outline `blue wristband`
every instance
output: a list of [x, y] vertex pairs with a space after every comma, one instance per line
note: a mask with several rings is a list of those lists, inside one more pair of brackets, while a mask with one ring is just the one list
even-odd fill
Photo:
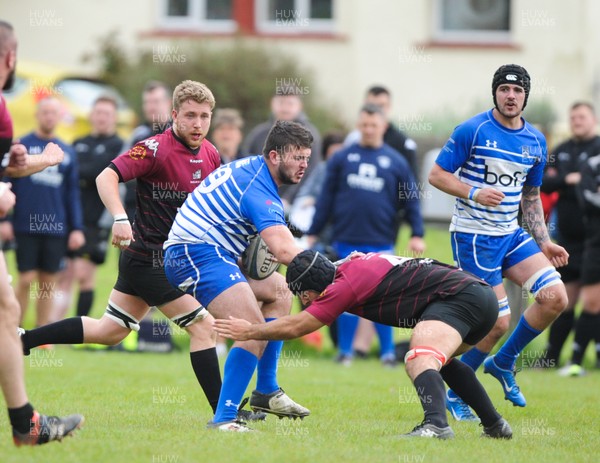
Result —
[[469, 193], [468, 198], [470, 200], [474, 200], [473, 198], [475, 194], [475, 193], [480, 189], [476, 187], [472, 187]]

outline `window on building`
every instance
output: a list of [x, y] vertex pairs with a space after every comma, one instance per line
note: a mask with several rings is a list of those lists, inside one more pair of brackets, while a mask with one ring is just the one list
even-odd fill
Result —
[[162, 0], [162, 5], [160, 11], [160, 19], [159, 23], [163, 27], [171, 29], [193, 29], [202, 32], [234, 32], [237, 28], [236, 22], [233, 19], [233, 0]]
[[334, 32], [334, 0], [256, 0], [255, 5], [256, 29], [261, 32], [288, 34], [301, 34], [315, 32]]
[[434, 40], [438, 41], [453, 42], [494, 43], [510, 41], [511, 24], [510, 19], [511, 7], [510, 0], [434, 0]]

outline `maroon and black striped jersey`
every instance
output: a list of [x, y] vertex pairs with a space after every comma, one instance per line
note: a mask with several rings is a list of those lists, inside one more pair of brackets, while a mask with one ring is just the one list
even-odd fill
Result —
[[13, 126], [12, 119], [8, 110], [7, 106], [6, 101], [2, 95], [0, 95], [0, 162], [4, 154], [9, 152], [13, 139]]
[[125, 182], [135, 178], [137, 183], [136, 213], [132, 227], [134, 240], [125, 251], [133, 257], [146, 261], [162, 262], [162, 246], [167, 237], [177, 212], [187, 197], [202, 181], [207, 175], [220, 166], [221, 160], [217, 150], [206, 138], [198, 149], [190, 150], [171, 128], [164, 132], [139, 142], [113, 160], [110, 166], [117, 172], [121, 181]]
[[370, 253], [363, 256], [354, 258], [343, 263], [338, 267], [334, 281], [305, 310], [325, 324], [330, 325], [339, 315], [345, 311], [382, 324], [408, 328], [414, 327], [423, 311], [430, 303], [456, 294], [473, 282], [477, 282], [486, 285], [484, 281], [473, 275], [457, 268], [428, 258], [408, 258], [379, 253]]

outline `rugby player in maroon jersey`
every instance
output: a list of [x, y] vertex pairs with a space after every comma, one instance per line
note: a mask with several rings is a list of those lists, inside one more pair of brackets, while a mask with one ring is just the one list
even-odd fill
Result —
[[448, 424], [446, 414], [444, 381], [458, 393], [477, 413], [483, 426], [482, 436], [497, 438], [512, 438], [512, 431], [508, 423], [495, 409], [483, 387], [472, 370], [458, 359], [452, 357], [465, 351], [485, 336], [494, 324], [497, 317], [497, 300], [491, 287], [482, 280], [455, 267], [426, 258], [407, 258], [379, 253], [355, 254], [335, 265], [316, 251], [308, 250], [297, 255], [288, 268], [286, 278], [290, 290], [299, 296], [306, 309], [300, 313], [283, 317], [269, 323], [252, 324], [243, 319], [215, 320], [216, 331], [223, 336], [241, 341], [251, 339], [264, 340], [297, 338], [330, 324], [344, 311], [387, 325], [413, 329], [409, 351], [405, 358], [406, 370], [416, 390], [424, 411], [424, 421], [402, 437], [433, 437], [443, 439], [454, 438], [454, 433]]

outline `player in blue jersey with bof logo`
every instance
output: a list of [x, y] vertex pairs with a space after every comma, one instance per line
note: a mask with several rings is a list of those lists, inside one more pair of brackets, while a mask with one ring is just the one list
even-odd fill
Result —
[[[485, 372], [491, 374], [501, 382], [506, 399], [523, 408], [527, 402], [516, 383], [514, 371], [517, 358], [523, 349], [559, 316], [567, 304], [566, 290], [555, 267], [567, 265], [568, 255], [565, 249], [551, 241], [545, 224], [540, 195], [540, 188], [547, 152], [544, 135], [521, 117], [530, 92], [531, 82], [528, 72], [521, 66], [512, 64], [502, 66], [494, 73], [492, 84], [494, 108], [471, 118], [458, 126], [441, 151], [429, 175], [429, 180], [432, 185], [447, 193], [457, 197], [450, 227], [453, 253], [457, 266], [482, 278], [492, 286], [498, 298], [499, 314], [496, 324], [487, 336], [462, 357], [462, 361], [476, 370], [483, 362]], [[509, 328], [510, 308], [502, 281], [503, 276], [530, 291], [536, 300], [525, 311], [511, 336], [494, 356], [487, 357], [494, 346]], [[447, 397], [447, 406], [457, 420], [476, 420], [469, 408], [451, 389]], [[520, 206], [522, 213], [522, 228], [517, 221]]]
[[[297, 184], [303, 176], [308, 166], [313, 138], [309, 131], [296, 122], [277, 121], [267, 136], [262, 156], [254, 156], [229, 163], [212, 172], [188, 197], [178, 212], [165, 245], [165, 271], [171, 285], [194, 296], [215, 318], [237, 317], [255, 323], [272, 320], [290, 313], [292, 298], [282, 275], [276, 272], [263, 281], [248, 280], [238, 265], [238, 259], [247, 247], [250, 238], [259, 234], [280, 263], [287, 265], [303, 249], [297, 248], [284, 216], [283, 205], [278, 193], [278, 186]], [[252, 392], [250, 403], [251, 408], [284, 417], [302, 418], [310, 413], [308, 409], [296, 403], [279, 387], [276, 376], [277, 365], [283, 341], [245, 341], [234, 343], [225, 364], [223, 385], [214, 418], [208, 427], [226, 431], [249, 431], [245, 424], [237, 419], [237, 408], [257, 366], [259, 370], [256, 390]], [[257, 300], [270, 299], [262, 296], [266, 292], [271, 294], [270, 302], [259, 307]]]

